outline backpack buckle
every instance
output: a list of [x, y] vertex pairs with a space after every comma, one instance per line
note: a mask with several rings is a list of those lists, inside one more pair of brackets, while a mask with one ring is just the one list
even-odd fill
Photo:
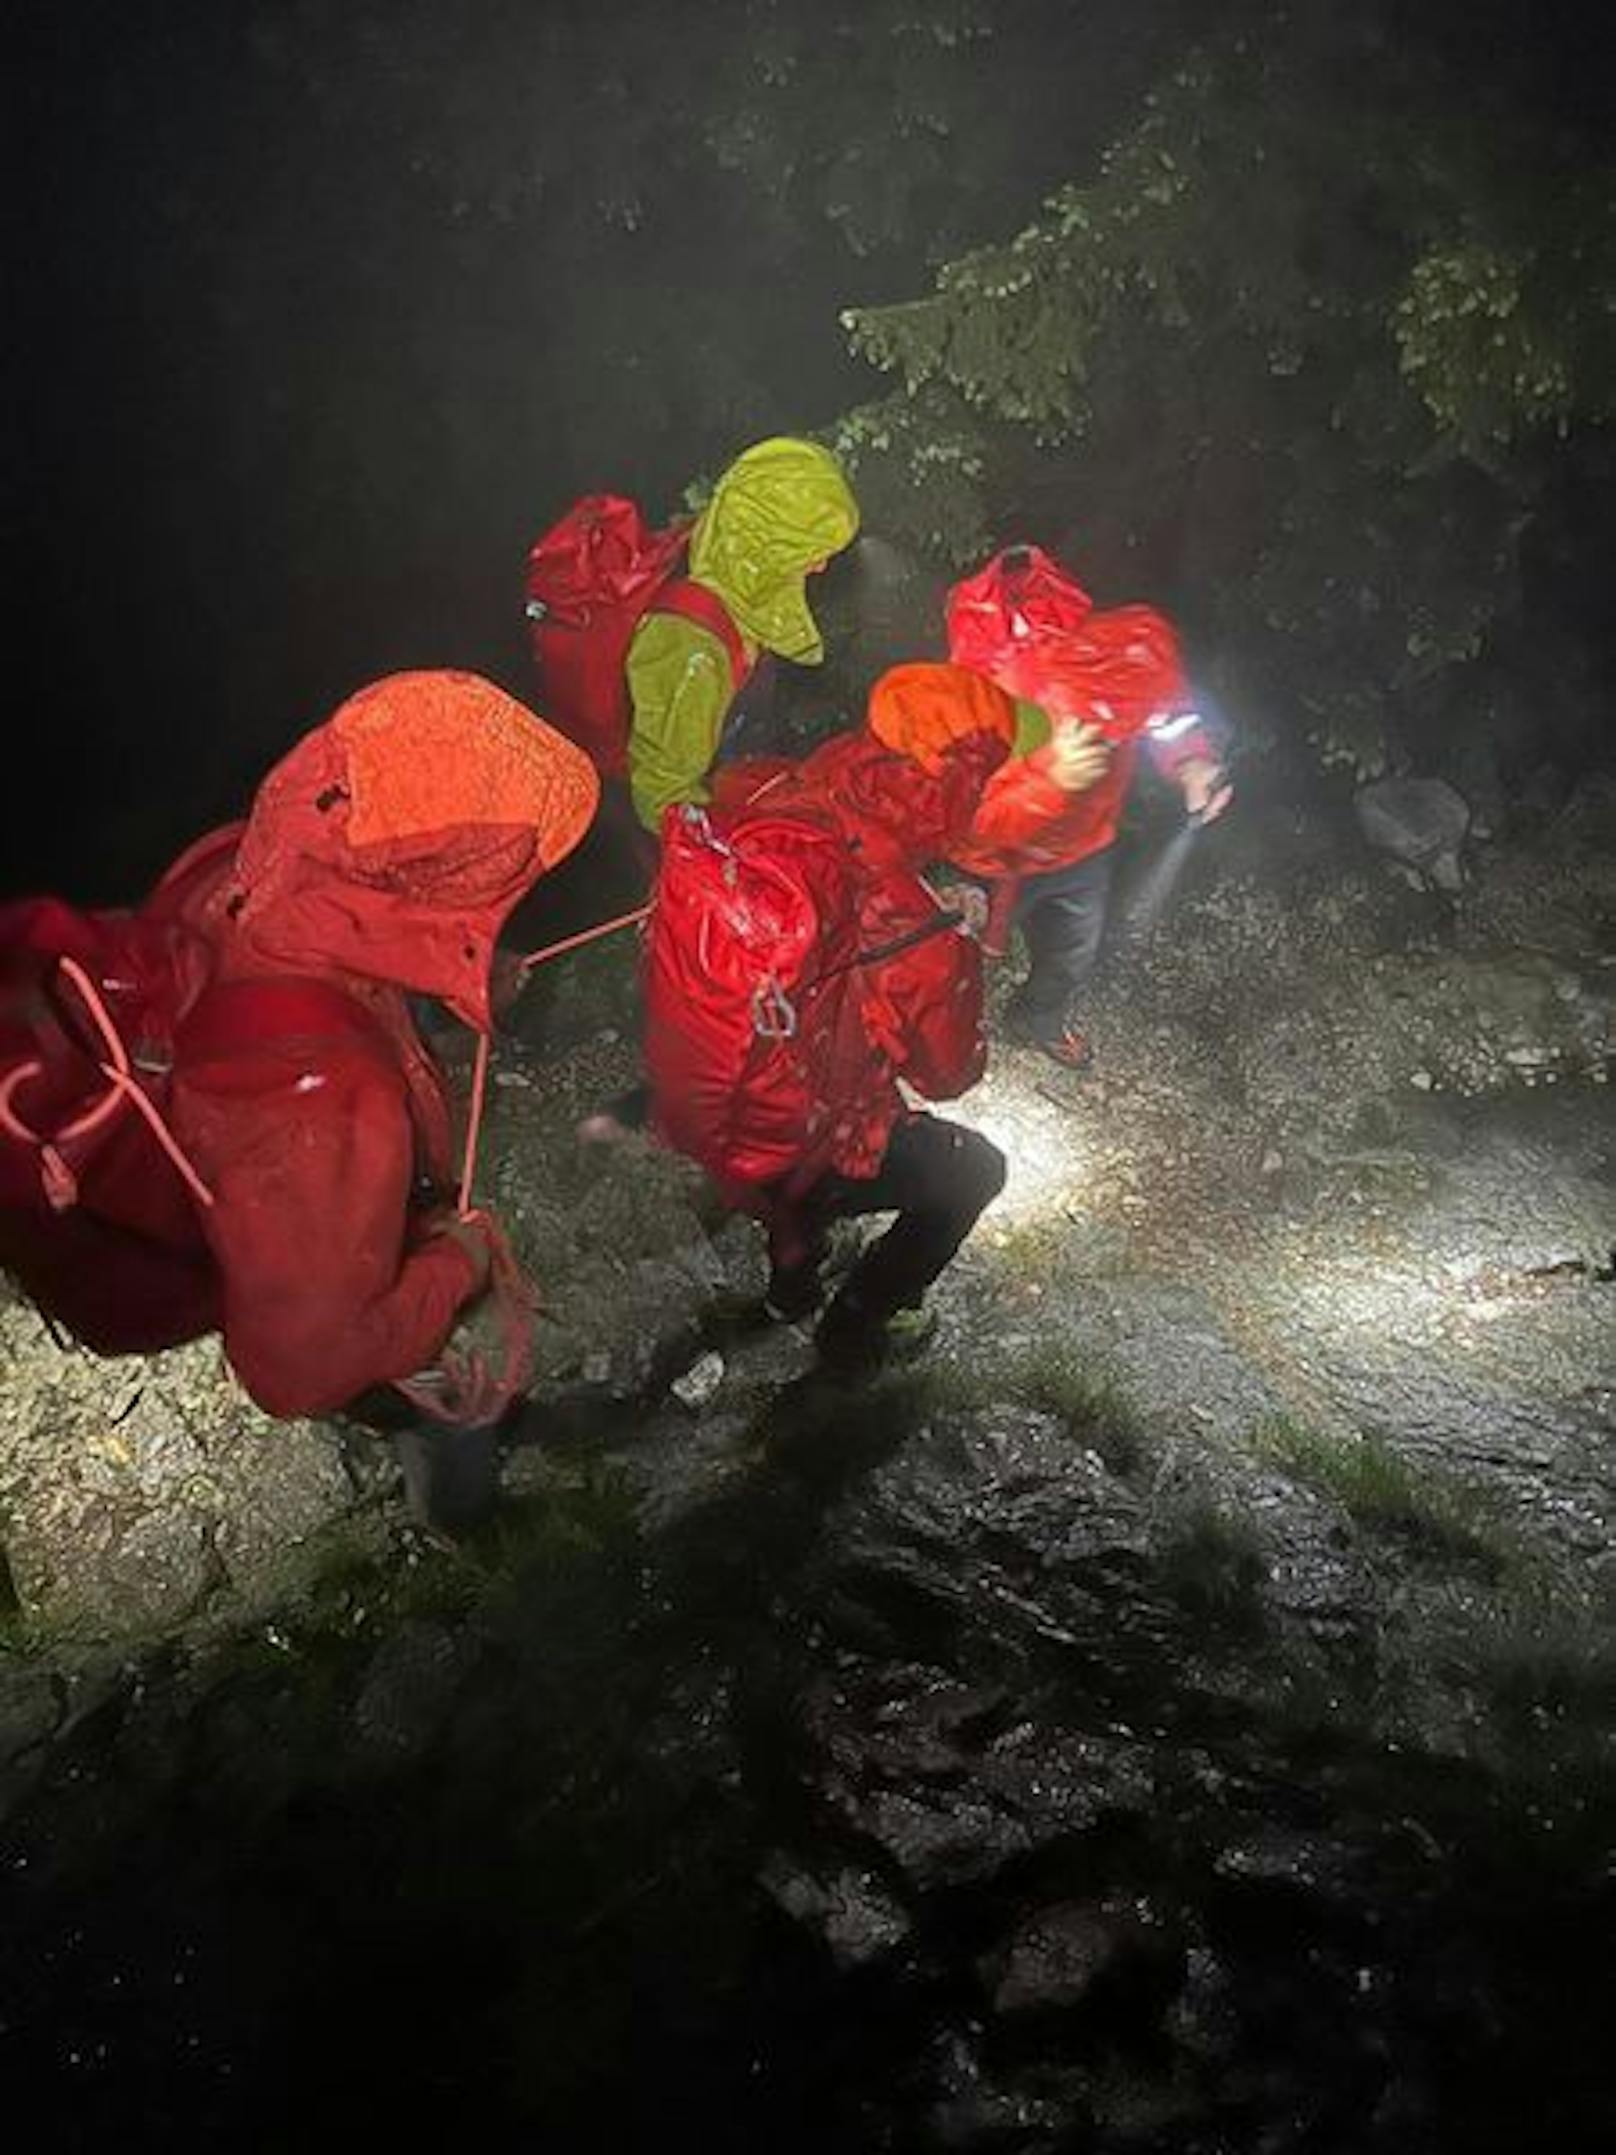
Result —
[[751, 999], [751, 1011], [754, 1031], [761, 1039], [788, 1040], [796, 1035], [798, 1024], [797, 1010], [774, 978], [771, 976], [754, 989]]

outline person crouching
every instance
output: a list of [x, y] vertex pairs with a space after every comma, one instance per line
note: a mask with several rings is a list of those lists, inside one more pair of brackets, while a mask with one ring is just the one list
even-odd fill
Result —
[[780, 1320], [805, 1319], [822, 1306], [828, 1231], [838, 1218], [893, 1211], [895, 1221], [865, 1249], [821, 1315], [816, 1336], [822, 1362], [846, 1372], [875, 1367], [887, 1356], [1005, 1178], [1004, 1156], [981, 1135], [910, 1104], [956, 1098], [979, 1079], [985, 1060], [981, 952], [920, 873], [959, 842], [1015, 733], [1012, 699], [985, 677], [952, 665], [920, 663], [893, 668], [873, 688], [864, 728], [834, 737], [798, 765], [747, 768], [748, 796], [714, 808], [685, 807], [668, 817], [646, 948], [645, 1052], [654, 1131], [705, 1169], [727, 1200], [767, 1225], [771, 1266], [767, 1309]]

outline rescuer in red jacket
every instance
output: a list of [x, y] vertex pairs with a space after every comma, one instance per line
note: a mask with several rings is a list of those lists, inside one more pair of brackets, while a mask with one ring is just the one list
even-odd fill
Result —
[[958, 663], [981, 669], [1021, 701], [1016, 755], [990, 780], [967, 840], [952, 856], [959, 865], [999, 886], [1027, 943], [1031, 969], [1008, 1009], [1012, 1031], [1070, 1068], [1090, 1061], [1089, 1043], [1073, 1017], [1073, 1000], [1097, 962], [1109, 901], [1114, 841], [1142, 744], [1159, 771], [1180, 787], [1188, 814], [1206, 823], [1224, 811], [1233, 795], [1221, 759], [1191, 706], [1175, 634], [1161, 614], [1141, 605], [1098, 612], [1076, 580], [1038, 547], [1008, 548], [948, 595], [949, 652]]
[[[498, 1228], [486, 1215], [456, 1213], [454, 1111], [444, 1077], [418, 1037], [407, 995], [437, 997], [469, 1026], [488, 1032], [494, 942], [511, 907], [585, 832], [599, 788], [588, 758], [491, 683], [468, 673], [397, 674], [360, 691], [286, 756], [261, 785], [249, 820], [205, 838], [176, 864], [133, 920], [152, 959], [143, 1028], [163, 1043], [165, 1121], [207, 1200], [189, 1196], [147, 1124], [128, 1114], [81, 1166], [68, 1203], [32, 1201], [38, 1178], [14, 1174], [21, 1148], [1, 1144], [0, 1257], [52, 1315], [104, 1352], [150, 1349], [217, 1329], [244, 1388], [274, 1415], [320, 1415], [391, 1384], [440, 1424], [482, 1425], [497, 1417], [526, 1380], [521, 1283]], [[6, 1092], [11, 1123], [39, 1131], [42, 1151], [81, 1106], [83, 1009], [53, 984], [58, 1061], [47, 1048]], [[58, 956], [62, 918], [84, 924], [86, 951], [124, 948], [129, 916], [77, 915], [47, 899], [0, 911], [0, 945], [15, 982], [29, 954]], [[496, 1305], [492, 1345], [473, 1352], [456, 1327], [474, 1305]], [[121, 986], [109, 964], [98, 989], [115, 1013]]]
[[724, 799], [743, 804], [699, 812], [696, 842], [720, 855], [796, 858], [794, 832], [814, 859], [810, 869], [821, 938], [803, 965], [799, 1008], [717, 1084], [704, 996], [722, 964], [717, 933], [693, 934], [694, 906], [683, 893], [685, 839], [670, 821], [647, 961], [646, 1057], [658, 1133], [704, 1166], [729, 1199], [767, 1222], [771, 1251], [770, 1314], [794, 1320], [819, 1307], [827, 1233], [836, 1218], [892, 1210], [896, 1221], [860, 1258], [825, 1311], [817, 1332], [821, 1359], [840, 1369], [871, 1367], [888, 1351], [898, 1313], [914, 1310], [1004, 1182], [1004, 1156], [980, 1134], [911, 1107], [900, 1087], [939, 1102], [960, 1095], [979, 1079], [983, 1066], [981, 951], [940, 903], [919, 872], [957, 843], [1015, 730], [1012, 701], [984, 678], [945, 664], [895, 667], [872, 690], [866, 728], [828, 741], [799, 765], [741, 766], [726, 776]]

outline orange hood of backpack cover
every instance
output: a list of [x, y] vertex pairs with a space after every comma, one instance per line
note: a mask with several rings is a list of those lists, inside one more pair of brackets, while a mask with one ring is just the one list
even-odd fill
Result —
[[257, 962], [298, 973], [338, 974], [434, 996], [480, 1032], [490, 1030], [489, 967], [503, 921], [536, 880], [578, 844], [595, 813], [600, 782], [584, 753], [494, 684], [470, 672], [426, 671], [393, 674], [361, 690], [300, 742], [262, 782], [231, 868], [214, 898], [220, 930]]
[[879, 834], [891, 856], [916, 867], [943, 855], [969, 826], [985, 782], [1007, 756], [1016, 728], [1012, 698], [982, 675], [949, 663], [915, 662], [891, 668], [871, 689], [864, 731], [830, 740], [803, 765], [803, 781], [822, 790], [841, 818], [868, 838]]

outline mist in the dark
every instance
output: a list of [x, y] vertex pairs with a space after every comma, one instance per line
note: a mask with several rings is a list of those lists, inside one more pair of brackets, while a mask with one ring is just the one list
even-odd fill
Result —
[[[881, 91], [902, 59], [882, 26], [873, 84], [858, 81], [858, 10], [812, 14], [827, 60], [781, 149], [782, 189], [768, 198], [722, 165], [708, 137], [743, 108], [756, 76], [747, 40], [770, 10], [402, 5], [38, 10], [13, 45], [9, 584], [17, 624], [10, 722], [32, 768], [25, 813], [8, 818], [5, 884], [67, 881], [86, 898], [128, 897], [199, 824], [236, 812], [264, 765], [361, 681], [403, 665], [466, 664], [526, 687], [520, 632], [521, 564], [530, 539], [580, 490], [630, 489], [665, 514], [687, 481], [762, 434], [814, 427], [866, 391], [836, 322], [839, 306], [906, 291], [943, 244], [973, 242], [1018, 219], [1102, 135], [1116, 100], [1136, 94], [1181, 25], [1182, 7], [1148, 6], [1100, 49], [1065, 8], [1014, 6], [980, 64], [991, 193], [942, 156], [899, 231], [852, 232], [825, 208], [845, 98], [864, 156], [880, 155]], [[999, 79], [1014, 86], [1015, 111], [994, 110]]]
[[[877, 387], [846, 350], [838, 309], [921, 292], [941, 258], [1016, 230], [1053, 186], [1083, 172], [1189, 40], [1261, 11], [1232, 0], [1156, 0], [1124, 10], [1015, 3], [927, 11], [650, 6], [341, 6], [32, 8], [10, 38], [7, 530], [12, 629], [5, 888], [67, 885], [83, 900], [129, 899], [198, 827], [239, 811], [263, 767], [361, 681], [401, 665], [468, 664], [527, 689], [518, 597], [524, 548], [577, 491], [621, 487], [660, 512], [752, 437], [820, 425]], [[1389, 10], [1388, 33], [1444, 43], [1459, 105], [1510, 93], [1594, 137], [1602, 47], [1570, 8]], [[1609, 524], [1568, 503], [1580, 543]]]

